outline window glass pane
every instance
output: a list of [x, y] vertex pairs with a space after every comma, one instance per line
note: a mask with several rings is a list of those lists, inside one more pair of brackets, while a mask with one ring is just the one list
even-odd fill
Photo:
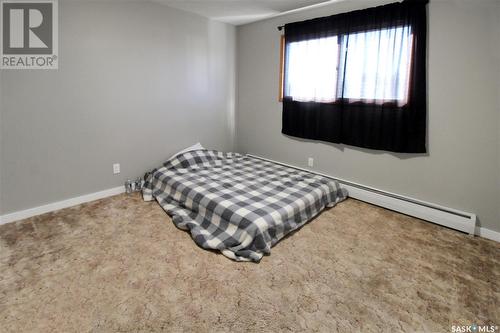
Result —
[[366, 100], [375, 102], [396, 101], [400, 104], [404, 104], [407, 100], [411, 58], [412, 36], [409, 26], [366, 32], [350, 34], [342, 37], [342, 67], [346, 69], [343, 85], [339, 84], [339, 95], [351, 100]]
[[303, 101], [330, 102], [336, 100], [336, 92], [338, 56], [338, 47], [337, 36], [332, 37], [315, 39], [297, 42], [293, 42], [287, 45], [286, 56], [285, 81], [285, 96], [294, 98], [292, 100]]

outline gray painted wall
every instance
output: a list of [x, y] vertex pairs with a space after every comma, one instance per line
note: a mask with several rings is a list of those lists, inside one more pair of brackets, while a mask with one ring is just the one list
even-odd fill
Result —
[[2, 85], [3, 79], [2, 81], [3, 72], [4, 71], [0, 70], [0, 213], [1, 215], [3, 205], [2, 198], [2, 194], [1, 194], [3, 186], [2, 176], [3, 174], [2, 170], [3, 168], [2, 157], [3, 159], [3, 152], [2, 154], [3, 148], [2, 137], [3, 129], [2, 125], [3, 95], [2, 91], [3, 91]]
[[[496, 34], [497, 38], [497, 42], [493, 44], [493, 47], [496, 46], [496, 56], [495, 60], [497, 77], [497, 105], [498, 125], [499, 131], [497, 132], [498, 138], [497, 136], [498, 148], [498, 165], [500, 166], [500, 43], [498, 39], [500, 35], [500, 3], [498, 3], [496, 13], [496, 19], [491, 30]], [[497, 199], [498, 216], [497, 219], [498, 223], [500, 223], [500, 194]], [[498, 187], [500, 193], [500, 167], [497, 170], [497, 174], [496, 178]], [[495, 68], [492, 69], [495, 70]]]
[[[191, 14], [150, 2], [70, 2], [60, 0], [60, 69], [56, 71], [0, 71], [0, 213], [3, 214], [121, 185], [125, 179], [139, 176], [144, 170], [154, 167], [175, 151], [197, 141], [217, 149], [250, 152], [298, 165], [305, 166], [307, 156], [315, 157], [315, 169], [340, 177], [406, 195], [477, 213], [483, 226], [500, 231], [500, 45], [500, 5], [495, 1], [433, 0], [429, 8], [429, 155], [419, 156], [386, 153], [339, 145], [293, 139], [280, 134], [281, 105], [277, 100], [279, 60], [279, 36], [276, 26], [289, 22], [361, 8], [393, 1], [367, 0], [347, 2], [238, 27], [238, 84], [235, 145], [235, 28]], [[111, 165], [116, 162], [121, 163], [121, 175], [113, 176]]]
[[285, 23], [367, 7], [392, 1], [376, 1], [360, 0], [334, 4], [324, 7], [280, 17], [239, 27], [237, 32], [238, 50], [238, 61], [237, 146], [239, 151], [252, 153], [305, 167], [308, 156], [315, 157], [315, 169], [335, 176], [378, 188], [463, 210], [477, 213], [482, 226], [500, 231], [500, 149], [499, 51], [500, 2], [494, 1], [432, 0], [429, 6], [428, 109], [429, 154], [422, 156], [387, 153], [340, 145], [295, 139], [281, 134], [281, 103], [277, 101], [279, 70], [279, 34], [276, 27]]
[[[235, 28], [178, 10], [150, 2], [70, 2], [59, 0], [59, 42], [60, 54], [59, 71], [8, 70], [2, 72], [1, 113], [1, 171], [0, 198], [3, 214], [122, 185], [126, 179], [142, 175], [145, 170], [157, 166], [176, 151], [199, 141], [208, 147], [232, 151], [234, 140], [235, 59]], [[111, 165], [116, 162], [121, 163], [121, 174], [113, 176]]]

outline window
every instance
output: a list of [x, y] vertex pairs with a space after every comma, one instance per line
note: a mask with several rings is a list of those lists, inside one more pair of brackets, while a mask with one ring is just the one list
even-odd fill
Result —
[[285, 88], [286, 96], [291, 96], [294, 100], [301, 101], [334, 102], [336, 98], [337, 73], [339, 53], [338, 37], [333, 37], [314, 39], [290, 43], [286, 50], [287, 63]]
[[378, 102], [391, 101], [396, 101], [400, 104], [405, 104], [407, 100], [411, 59], [412, 36], [410, 27], [399, 27], [397, 28], [351, 34], [343, 38], [342, 44], [343, 54], [347, 54], [346, 58], [344, 86], [342, 96], [350, 100], [361, 100]]
[[340, 99], [344, 99], [350, 102], [361, 101], [369, 103], [375, 103], [396, 102], [399, 106], [407, 103], [410, 73], [412, 40], [411, 28], [407, 25], [393, 28], [354, 33], [289, 43], [283, 51], [285, 56], [284, 67], [284, 95], [296, 101], [333, 102]]
[[282, 133], [288, 136], [387, 151], [407, 153], [425, 153], [427, 149], [427, 7], [428, 0], [405, 0], [399, 2], [298, 22], [289, 23], [284, 26], [280, 91], [282, 104]]

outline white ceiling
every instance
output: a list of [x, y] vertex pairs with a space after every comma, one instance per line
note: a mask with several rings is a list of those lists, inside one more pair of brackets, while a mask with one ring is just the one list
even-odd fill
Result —
[[330, 2], [330, 0], [154, 0], [154, 1], [179, 9], [191, 12], [216, 20], [235, 25], [240, 25], [256, 21], [292, 10], [294, 10], [313, 5], [326, 2]]

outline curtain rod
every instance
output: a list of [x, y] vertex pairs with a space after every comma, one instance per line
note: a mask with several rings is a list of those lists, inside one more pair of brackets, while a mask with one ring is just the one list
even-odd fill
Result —
[[[324, 3], [320, 3], [315, 5], [307, 6], [299, 9], [299, 10], [304, 9], [308, 9], [314, 7], [318, 7], [326, 5], [337, 1], [333, 0], [329, 0], [331, 1], [325, 1]], [[406, 2], [414, 2], [423, 1], [427, 3], [430, 1], [428, 0], [399, 0], [395, 2], [399, 2], [401, 3]], [[285, 26], [283, 25], [279, 26], [276, 28], [280, 31], [282, 31]], [[293, 10], [289, 12], [292, 12], [297, 10]]]

